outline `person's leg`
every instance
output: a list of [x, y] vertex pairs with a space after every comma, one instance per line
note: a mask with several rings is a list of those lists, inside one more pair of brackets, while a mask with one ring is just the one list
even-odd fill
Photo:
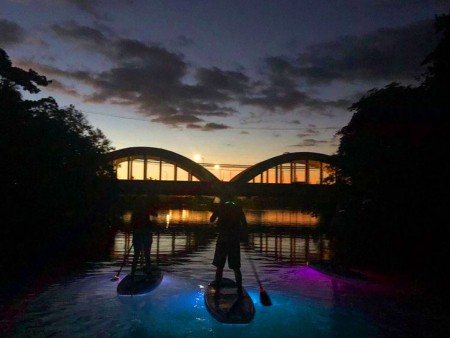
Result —
[[218, 289], [220, 286], [223, 274], [223, 269], [226, 261], [227, 253], [226, 243], [222, 241], [218, 240], [216, 246], [215, 254], [214, 257], [213, 264], [216, 268], [215, 281], [214, 281]]
[[151, 250], [152, 239], [151, 234], [148, 238], [148, 239], [145, 244], [144, 252], [145, 262], [145, 267], [144, 269], [146, 273], [150, 273], [151, 269], [151, 256], [150, 258]]
[[216, 299], [220, 299], [220, 288], [222, 280], [223, 274], [223, 270], [226, 260], [227, 256], [227, 252], [226, 243], [222, 241], [218, 240], [216, 246], [215, 254], [214, 257], [213, 264], [216, 268], [215, 279], [213, 283], [214, 283], [215, 289], [215, 295]]
[[243, 296], [242, 279], [242, 274], [240, 269], [241, 265], [240, 252], [240, 245], [239, 241], [234, 241], [236, 242], [230, 243], [228, 259], [228, 264], [230, 268], [234, 271], [236, 284], [237, 284], [237, 292], [239, 297]]
[[149, 266], [151, 263], [151, 249], [153, 241], [153, 238], [151, 233], [149, 239], [150, 239], [148, 249], [148, 256], [149, 254], [148, 258]]
[[217, 301], [219, 300], [220, 296], [220, 289], [222, 280], [223, 272], [223, 267], [217, 266], [216, 269], [215, 278], [214, 282], [215, 290], [214, 296]]
[[151, 268], [150, 255], [150, 249], [146, 247], [147, 248], [144, 248], [143, 254], [145, 262], [145, 265], [143, 267], [143, 271], [147, 273], [149, 273]]
[[131, 275], [134, 277], [136, 270], [138, 264], [144, 249], [142, 238], [142, 235], [138, 232], [134, 232], [133, 235], [133, 241], [134, 251], [132, 264], [132, 268]]
[[242, 274], [240, 270], [240, 268], [235, 268], [237, 269], [234, 269], [235, 278], [237, 286], [237, 292], [239, 297], [242, 297], [243, 295], [242, 278]]
[[134, 277], [136, 269], [139, 259], [141, 252], [142, 251], [138, 250], [135, 246], [135, 249], [133, 257], [131, 273], [131, 276]]
[[220, 287], [220, 284], [222, 280], [223, 272], [223, 267], [218, 267], [216, 268], [215, 279], [215, 283], [217, 287]]

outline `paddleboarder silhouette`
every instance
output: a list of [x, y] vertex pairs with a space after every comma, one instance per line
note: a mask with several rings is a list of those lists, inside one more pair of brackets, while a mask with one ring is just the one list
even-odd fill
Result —
[[131, 275], [134, 277], [137, 265], [141, 256], [144, 256], [145, 260], [144, 272], [149, 274], [151, 271], [151, 261], [150, 256], [152, 241], [152, 231], [154, 224], [154, 220], [157, 216], [157, 211], [155, 207], [151, 205], [143, 198], [136, 201], [131, 217], [131, 223], [133, 231], [133, 237], [134, 255], [132, 263], [132, 268]]
[[238, 299], [243, 297], [241, 265], [240, 248], [240, 240], [244, 229], [246, 229], [247, 223], [242, 207], [238, 205], [231, 194], [225, 194], [221, 196], [219, 205], [215, 209], [210, 218], [210, 222], [217, 222], [219, 235], [217, 240], [213, 263], [216, 268], [215, 280], [214, 282], [216, 289], [216, 296], [219, 297], [220, 293], [220, 286], [222, 279], [224, 266], [227, 259], [229, 268], [234, 271], [237, 287]]

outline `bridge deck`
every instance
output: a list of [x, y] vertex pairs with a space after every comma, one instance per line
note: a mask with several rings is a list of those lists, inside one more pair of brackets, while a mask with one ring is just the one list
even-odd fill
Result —
[[294, 184], [253, 183], [227, 182], [203, 182], [181, 181], [157, 181], [117, 180], [118, 187], [123, 194], [144, 193], [149, 193], [165, 195], [216, 196], [225, 189], [233, 192], [238, 196], [281, 196], [302, 195], [321, 194], [325, 192], [329, 193], [334, 187], [333, 185], [315, 185], [292, 183]]

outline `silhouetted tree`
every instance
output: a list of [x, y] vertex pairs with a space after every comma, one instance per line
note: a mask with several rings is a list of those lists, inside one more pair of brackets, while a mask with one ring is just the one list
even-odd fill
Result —
[[[26, 91], [32, 94], [40, 92], [38, 86], [46, 86], [49, 82], [46, 78], [31, 70], [27, 71], [13, 67], [5, 51], [0, 48], [0, 153], [2, 160], [0, 179], [2, 203], [6, 211], [0, 229], [1, 247], [7, 250], [1, 255], [4, 260], [13, 257], [17, 266], [34, 265], [33, 260], [43, 257], [50, 251], [59, 250], [84, 235], [98, 215], [105, 214], [111, 198], [109, 181], [114, 177], [112, 168], [106, 162], [103, 155], [111, 150], [110, 143], [100, 131], [89, 125], [83, 115], [72, 106], [61, 108], [52, 97], [34, 101], [24, 99], [21, 91]], [[12, 263], [7, 261], [5, 265]]]
[[332, 227], [346, 251], [346, 256], [354, 262], [372, 262], [397, 269], [408, 268], [433, 279], [442, 281], [443, 274], [449, 271], [446, 267], [448, 252], [448, 226], [441, 221], [442, 215], [447, 216], [448, 188], [450, 182], [447, 140], [450, 133], [450, 14], [436, 17], [436, 27], [442, 38], [437, 47], [423, 62], [429, 67], [419, 88], [392, 83], [384, 88], [371, 90], [350, 108], [355, 112], [349, 124], [340, 130], [341, 140], [335, 160], [337, 164], [337, 177], [350, 188], [340, 204], [346, 211]]

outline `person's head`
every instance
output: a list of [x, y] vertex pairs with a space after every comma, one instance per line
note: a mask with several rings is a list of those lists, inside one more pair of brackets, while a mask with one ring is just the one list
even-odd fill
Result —
[[225, 187], [222, 191], [219, 197], [220, 197], [220, 202], [223, 203], [230, 202], [234, 202], [235, 200], [235, 196], [231, 188], [229, 187]]
[[222, 204], [225, 203], [230, 202], [234, 202], [234, 196], [228, 193], [227, 193], [220, 195], [220, 201]]
[[137, 211], [145, 209], [147, 207], [147, 203], [145, 197], [143, 196], [135, 196], [132, 200], [132, 209], [135, 211]]
[[156, 196], [141, 194], [143, 195], [136, 195], [132, 200], [132, 208], [137, 211], [140, 210], [144, 210], [149, 208], [153, 208], [156, 209], [157, 207], [157, 198], [154, 197]]

